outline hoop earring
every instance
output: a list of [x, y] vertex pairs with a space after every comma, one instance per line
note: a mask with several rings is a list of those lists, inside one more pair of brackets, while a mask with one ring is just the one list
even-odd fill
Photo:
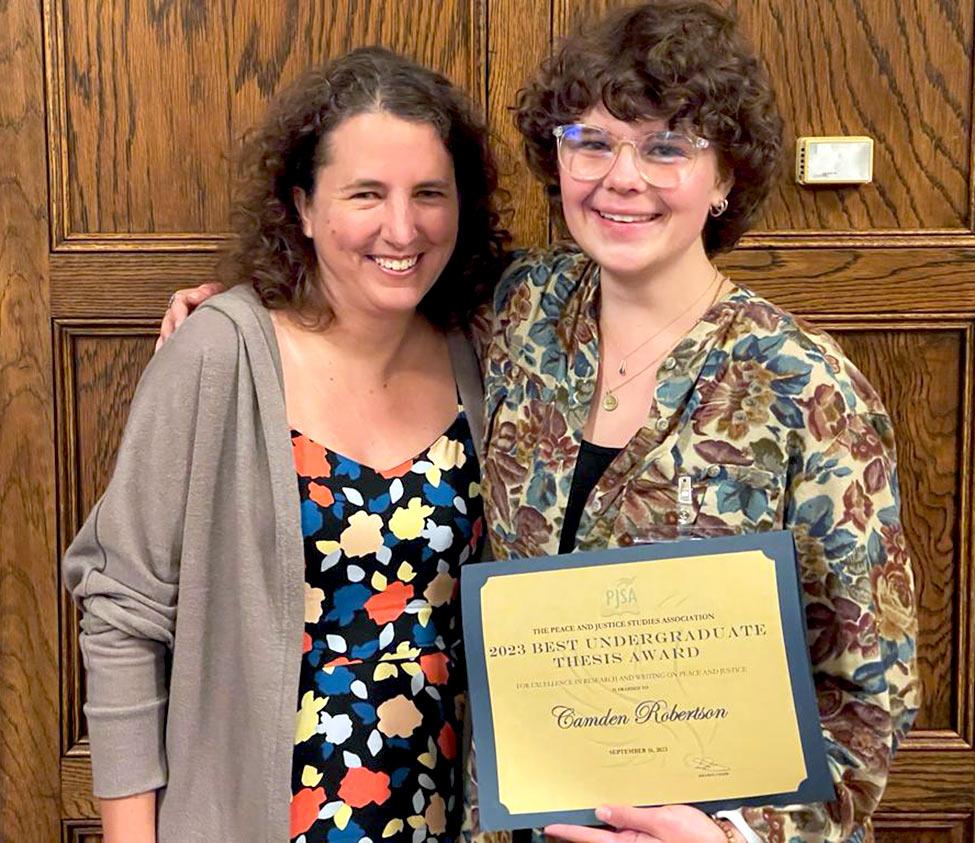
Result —
[[710, 216], [715, 218], [719, 217], [727, 210], [729, 203], [727, 198], [722, 198], [718, 203], [710, 206], [709, 211]]

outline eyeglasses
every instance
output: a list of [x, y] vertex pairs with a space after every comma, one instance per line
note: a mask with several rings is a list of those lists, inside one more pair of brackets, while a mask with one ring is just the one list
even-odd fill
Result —
[[689, 175], [700, 152], [710, 146], [709, 140], [681, 132], [669, 131], [651, 132], [636, 140], [624, 139], [602, 128], [579, 123], [556, 126], [552, 131], [557, 140], [559, 163], [575, 179], [596, 181], [604, 178], [615, 165], [624, 145], [632, 146], [637, 170], [645, 181], [652, 186], [665, 189], [679, 186]]

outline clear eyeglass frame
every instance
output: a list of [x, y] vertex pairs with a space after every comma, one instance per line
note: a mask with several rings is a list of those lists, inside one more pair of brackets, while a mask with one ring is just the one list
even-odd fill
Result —
[[[574, 178], [585, 181], [598, 181], [606, 177], [617, 163], [624, 146], [631, 145], [636, 169], [645, 182], [656, 188], [670, 188], [679, 186], [692, 171], [699, 154], [712, 145], [709, 140], [688, 132], [668, 130], [649, 132], [637, 139], [621, 138], [607, 129], [582, 123], [557, 125], [552, 131], [557, 141], [558, 160], [567, 173]], [[593, 155], [588, 157], [588, 166], [582, 167], [580, 156], [571, 154], [566, 139], [572, 131], [585, 130], [609, 140], [610, 144], [606, 155]], [[667, 163], [647, 161], [640, 150], [648, 139], [655, 139], [663, 143], [686, 142], [688, 157], [682, 160]]]

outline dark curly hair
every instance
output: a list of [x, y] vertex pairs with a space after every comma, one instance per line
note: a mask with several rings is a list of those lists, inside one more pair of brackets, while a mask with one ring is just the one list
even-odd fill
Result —
[[718, 218], [709, 217], [704, 230], [704, 246], [709, 256], [732, 248], [751, 225], [779, 173], [783, 126], [764, 67], [738, 32], [735, 17], [708, 0], [656, 0], [606, 15], [592, 30], [570, 37], [518, 95], [515, 117], [531, 170], [544, 184], [551, 203], [561, 212], [558, 184], [557, 146], [552, 131], [556, 126], [573, 122], [600, 102], [617, 119], [631, 121], [653, 117], [666, 120], [671, 129], [681, 125], [710, 140], [716, 151], [721, 172], [734, 178], [727, 211]]
[[294, 187], [312, 195], [317, 169], [327, 163], [329, 134], [345, 120], [361, 113], [382, 112], [435, 127], [452, 158], [459, 198], [459, 233], [456, 247], [440, 277], [421, 302], [418, 310], [441, 329], [465, 325], [478, 305], [489, 298], [504, 265], [509, 234], [502, 226], [496, 204], [497, 168], [487, 143], [487, 132], [465, 94], [440, 74], [380, 47], [356, 49], [324, 65], [307, 70], [273, 100], [262, 123], [246, 138], [241, 156], [238, 196], [231, 218], [235, 235], [220, 267], [221, 278], [231, 284], [252, 283], [266, 308], [294, 310], [307, 325], [324, 325], [331, 316], [317, 278], [317, 263], [313, 243], [304, 235], [293, 199]]

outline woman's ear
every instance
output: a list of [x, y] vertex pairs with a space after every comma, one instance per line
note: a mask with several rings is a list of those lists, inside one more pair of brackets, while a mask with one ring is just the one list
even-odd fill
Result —
[[304, 235], [309, 238], [312, 238], [313, 230], [311, 223], [309, 208], [311, 202], [306, 193], [302, 188], [294, 187], [292, 191], [293, 202], [300, 218]]
[[723, 168], [719, 168], [719, 172], [717, 173], [715, 185], [710, 204], [713, 206], [720, 204], [722, 201], [727, 199], [734, 185], [734, 176], [732, 172], [722, 173]]

